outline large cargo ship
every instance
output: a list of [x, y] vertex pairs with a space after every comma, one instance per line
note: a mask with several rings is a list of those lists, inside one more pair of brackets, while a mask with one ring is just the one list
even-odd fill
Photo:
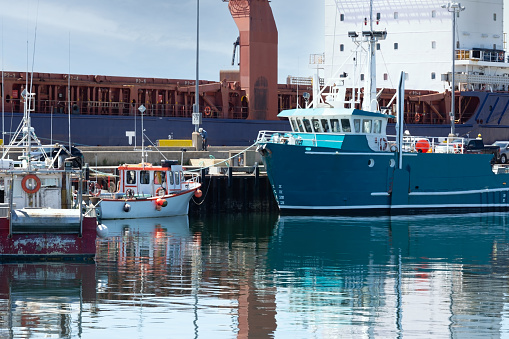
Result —
[[[377, 45], [375, 54], [381, 63], [376, 71], [379, 82], [377, 98], [380, 106], [394, 111], [391, 100], [396, 90], [392, 79], [397, 79], [403, 64], [406, 71], [405, 113], [405, 128], [415, 135], [430, 133], [446, 136], [451, 132], [450, 103], [452, 99], [452, 16], [448, 8], [442, 8], [443, 3], [437, 0], [401, 1], [373, 1], [372, 10], [366, 4], [353, 0], [325, 0], [325, 53], [311, 56], [310, 63], [323, 73], [313, 79], [288, 77], [286, 84], [276, 84], [278, 32], [268, 0], [229, 0], [228, 7], [239, 30], [239, 37], [234, 44], [234, 51], [239, 51], [239, 71], [221, 71], [219, 82], [199, 80], [199, 106], [202, 117], [202, 125], [208, 132], [210, 145], [251, 145], [256, 139], [258, 130], [283, 130], [290, 127], [276, 116], [281, 111], [305, 106], [314, 85], [323, 84], [325, 79], [337, 77], [338, 84], [346, 79], [341, 75], [334, 75], [331, 71], [344, 63], [347, 74], [355, 59], [350, 52], [354, 47], [346, 32], [362, 31], [371, 14], [377, 30], [391, 30], [389, 37]], [[193, 105], [195, 101], [196, 81], [187, 79], [137, 78], [105, 75], [54, 74], [7, 71], [3, 73], [3, 113], [2, 126], [7, 140], [23, 116], [20, 94], [28, 85], [36, 95], [35, 111], [31, 116], [40, 137], [46, 142], [67, 143], [70, 134], [75, 145], [133, 145], [136, 141], [125, 134], [132, 130], [141, 139], [141, 121], [137, 107], [142, 104], [147, 108], [144, 117], [144, 127], [147, 137], [154, 142], [159, 139], [190, 139], [195, 128], [192, 124]], [[509, 116], [505, 114], [509, 105], [509, 64], [506, 59], [502, 22], [503, 0], [484, 1], [468, 0], [461, 3], [467, 10], [457, 13], [454, 56], [455, 64], [455, 133], [464, 137], [481, 135], [487, 143], [509, 139]], [[344, 94], [346, 101], [352, 98], [353, 89], [346, 84]], [[389, 121], [388, 133], [394, 130], [394, 121]], [[367, 72], [361, 69], [355, 77], [362, 78]]]

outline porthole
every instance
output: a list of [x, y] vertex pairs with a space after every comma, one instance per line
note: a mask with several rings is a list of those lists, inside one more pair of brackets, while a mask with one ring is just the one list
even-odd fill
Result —
[[374, 159], [369, 159], [368, 164], [369, 167], [373, 167], [375, 163]]

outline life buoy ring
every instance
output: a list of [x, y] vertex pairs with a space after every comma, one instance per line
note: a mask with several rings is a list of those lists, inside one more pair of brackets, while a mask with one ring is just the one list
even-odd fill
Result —
[[380, 138], [379, 143], [379, 147], [380, 151], [385, 151], [387, 149], [388, 143], [387, 139], [385, 138]]
[[421, 115], [420, 113], [416, 113], [415, 116], [415, 122], [419, 122], [421, 119]]
[[206, 106], [204, 110], [204, 112], [206, 116], [210, 116], [211, 112], [211, 110], [209, 106]]
[[134, 196], [134, 190], [132, 189], [127, 189], [125, 193], [125, 195], [129, 198], [133, 198]]
[[163, 187], [159, 187], [156, 191], [156, 195], [158, 196], [162, 196], [166, 195], [166, 189]]
[[454, 153], [458, 154], [463, 153], [463, 146], [460, 144], [455, 144], [454, 147]]
[[[41, 181], [37, 176], [33, 174], [29, 174], [29, 175], [24, 176], [21, 183], [22, 188], [26, 193], [33, 194], [37, 192], [38, 192], [41, 187]], [[32, 180], [35, 182], [35, 186], [31, 189], [27, 184], [28, 180]]]

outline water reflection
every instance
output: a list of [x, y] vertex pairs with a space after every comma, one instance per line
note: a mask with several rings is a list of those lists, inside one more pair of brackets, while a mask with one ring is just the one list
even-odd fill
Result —
[[486, 214], [367, 218], [325, 217], [298, 217], [270, 215], [223, 215], [206, 218], [186, 217], [108, 222], [109, 237], [98, 241], [96, 265], [45, 264], [0, 265], [0, 337], [29, 337], [38, 332], [64, 337], [110, 333], [114, 336], [143, 337], [228, 338], [265, 337], [288, 338], [363, 337], [470, 337], [500, 336], [508, 332], [506, 293], [508, 289], [507, 273], [509, 253], [508, 214]]

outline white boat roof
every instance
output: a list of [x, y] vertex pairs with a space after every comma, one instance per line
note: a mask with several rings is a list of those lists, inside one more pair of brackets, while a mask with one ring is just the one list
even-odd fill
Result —
[[378, 117], [386, 119], [395, 118], [395, 116], [387, 114], [371, 112], [357, 109], [347, 108], [333, 108], [325, 107], [323, 108], [294, 109], [281, 111], [278, 115], [279, 118], [284, 117], [288, 118], [293, 117], [326, 117], [328, 118], [340, 116], [361, 116]]

